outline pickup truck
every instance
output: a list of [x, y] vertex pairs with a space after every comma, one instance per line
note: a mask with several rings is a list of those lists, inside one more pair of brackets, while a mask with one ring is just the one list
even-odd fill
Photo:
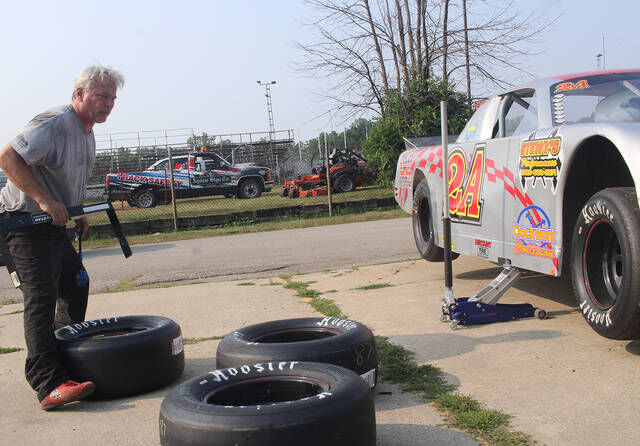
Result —
[[[201, 151], [174, 157], [173, 181], [176, 199], [201, 196], [222, 195], [229, 197], [236, 196], [243, 199], [260, 197], [262, 193], [270, 191], [273, 186], [270, 169], [250, 163], [240, 164], [231, 164], [214, 152]], [[158, 161], [145, 171], [123, 171], [106, 175], [106, 191], [110, 200], [126, 201], [132, 206], [149, 209], [157, 204], [168, 204], [171, 200], [171, 173], [168, 169], [168, 159]]]

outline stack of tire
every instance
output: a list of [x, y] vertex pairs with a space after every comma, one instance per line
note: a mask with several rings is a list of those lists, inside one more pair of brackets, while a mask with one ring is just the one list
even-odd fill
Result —
[[71, 379], [78, 381], [93, 381], [97, 387], [91, 398], [116, 398], [150, 392], [171, 383], [181, 375], [184, 369], [184, 355], [181, 330], [180, 326], [170, 319], [159, 316], [125, 316], [91, 320], [66, 326], [55, 331], [59, 350]]
[[187, 381], [173, 390], [162, 402], [159, 420], [161, 446], [189, 445], [238, 445], [373, 446], [376, 442], [375, 410], [371, 388], [376, 385], [377, 359], [374, 337], [368, 328], [355, 321], [328, 317], [280, 320], [244, 327], [226, 336], [219, 344], [216, 357], [218, 369]]

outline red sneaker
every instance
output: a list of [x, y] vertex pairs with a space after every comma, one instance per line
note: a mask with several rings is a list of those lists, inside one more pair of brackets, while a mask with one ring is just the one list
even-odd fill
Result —
[[71, 380], [67, 380], [55, 389], [41, 401], [41, 408], [44, 410], [50, 410], [58, 407], [70, 402], [82, 400], [91, 394], [95, 389], [95, 384], [90, 381], [79, 383]]

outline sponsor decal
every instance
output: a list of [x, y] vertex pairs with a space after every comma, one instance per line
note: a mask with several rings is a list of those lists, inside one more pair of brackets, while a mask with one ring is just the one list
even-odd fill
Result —
[[492, 242], [483, 240], [475, 239], [475, 243], [477, 254], [479, 257], [488, 258], [489, 256], [489, 251], [492, 245]]
[[555, 255], [553, 247], [557, 241], [557, 236], [556, 231], [551, 225], [550, 219], [544, 210], [537, 206], [531, 206], [527, 207], [520, 212], [516, 223], [513, 228], [513, 234], [516, 241], [513, 253], [545, 258], [554, 259]]
[[531, 185], [533, 188], [540, 179], [546, 189], [547, 179], [550, 179], [554, 194], [557, 187], [557, 179], [561, 166], [561, 162], [559, 156], [561, 149], [561, 138], [557, 137], [555, 138], [550, 138], [522, 141], [520, 149], [520, 163], [519, 167], [522, 187], [525, 191], [527, 187], [527, 181], [531, 179]]
[[574, 83], [572, 82], [564, 82], [557, 85], [553, 93], [559, 93], [559, 92], [576, 90], [581, 89], [586, 89], [590, 87], [586, 79]]
[[466, 131], [465, 136], [465, 141], [468, 141], [474, 139], [476, 135], [477, 130], [477, 126], [472, 126]]
[[354, 321], [343, 319], [336, 318], [332, 317], [326, 317], [315, 324], [322, 327], [344, 327], [347, 331], [357, 327], [358, 323]]
[[[123, 181], [127, 181], [144, 184], [153, 184], [167, 186], [171, 183], [170, 178], [157, 177], [155, 176], [141, 175], [122, 173], [118, 173], [117, 176], [119, 180]], [[183, 181], [174, 179], [174, 184], [177, 186], [182, 186]]]
[[86, 321], [79, 323], [72, 324], [65, 327], [69, 332], [71, 334], [77, 334], [84, 329], [91, 327], [108, 325], [112, 323], [118, 321], [118, 317], [112, 317], [114, 318], [109, 318], [94, 320]]
[[182, 336], [178, 336], [177, 338], [172, 339], [171, 347], [172, 349], [172, 355], [176, 355], [180, 354], [183, 350], [183, 341]]

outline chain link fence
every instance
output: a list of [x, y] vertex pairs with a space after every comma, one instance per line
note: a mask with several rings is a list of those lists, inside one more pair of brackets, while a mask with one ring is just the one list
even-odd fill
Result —
[[[111, 199], [122, 222], [135, 222], [233, 214], [254, 215], [259, 211], [296, 208], [302, 212], [285, 211], [280, 214], [293, 215], [304, 212], [303, 208], [329, 204], [323, 153], [319, 150], [313, 153], [304, 153], [298, 150], [291, 130], [273, 132], [194, 136], [192, 129], [178, 129], [157, 131], [100, 135], [96, 137], [97, 154], [86, 197], [86, 203]], [[348, 177], [353, 180], [353, 185], [332, 184], [331, 203], [358, 202], [393, 197], [393, 190], [380, 188], [375, 185], [375, 173], [363, 170], [367, 166], [358, 158], [355, 163], [344, 162], [348, 153], [343, 150], [342, 159], [329, 157], [334, 162], [330, 179], [341, 181]], [[91, 225], [107, 223], [102, 215], [90, 215]], [[174, 169], [170, 169], [169, 154], [173, 162]]]

